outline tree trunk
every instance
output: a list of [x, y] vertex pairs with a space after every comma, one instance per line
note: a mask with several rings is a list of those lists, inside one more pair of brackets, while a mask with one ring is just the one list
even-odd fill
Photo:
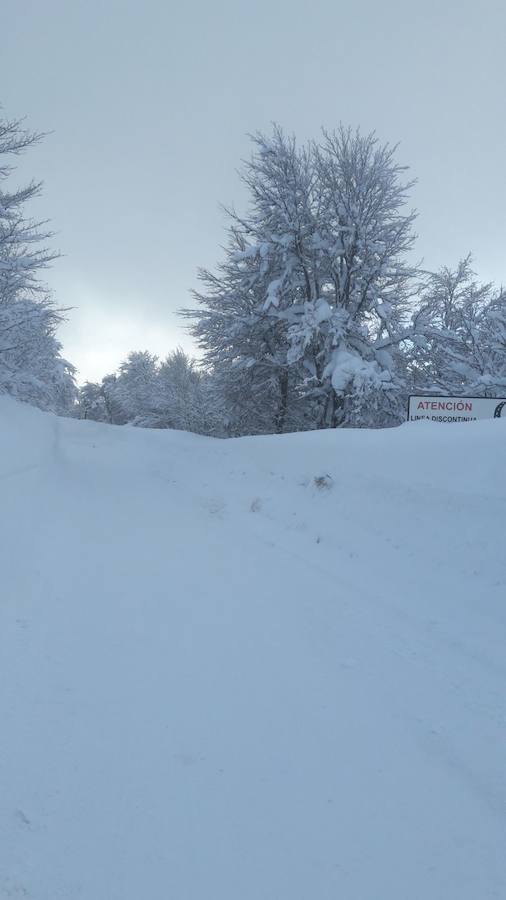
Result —
[[344, 396], [336, 394], [336, 392], [332, 389], [329, 394], [328, 394], [320, 427], [324, 429], [340, 427], [344, 424], [345, 415], [344, 410]]
[[276, 432], [279, 434], [283, 432], [285, 424], [288, 404], [288, 372], [282, 372], [279, 379], [280, 393], [280, 400], [275, 422]]

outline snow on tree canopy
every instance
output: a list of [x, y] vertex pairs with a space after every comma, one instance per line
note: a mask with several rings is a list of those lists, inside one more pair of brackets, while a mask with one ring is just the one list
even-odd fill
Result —
[[2, 157], [8, 160], [38, 142], [42, 136], [24, 131], [20, 122], [0, 119], [0, 390], [45, 409], [64, 412], [71, 408], [75, 397], [74, 369], [61, 355], [61, 346], [56, 338], [56, 329], [62, 318], [62, 311], [57, 309], [48, 290], [40, 281], [40, 273], [58, 256], [43, 245], [52, 236], [45, 229], [45, 223], [35, 222], [25, 216], [25, 205], [39, 194], [41, 185], [33, 182], [22, 188], [8, 190], [5, 185], [11, 173], [11, 166], [2, 163]]
[[[401, 347], [412, 330], [408, 306], [418, 273], [407, 258], [414, 241], [414, 212], [404, 209], [411, 186], [390, 145], [381, 145], [374, 135], [365, 135], [342, 127], [300, 147], [276, 125], [271, 135], [253, 134], [253, 155], [243, 168], [242, 179], [249, 193], [249, 207], [241, 216], [229, 210], [229, 242], [218, 272], [200, 271], [204, 291], [194, 294], [201, 309], [185, 311], [210, 371], [218, 373], [229, 400], [237, 410], [247, 405], [249, 417], [258, 421], [259, 429], [302, 427], [309, 420], [314, 428], [356, 423], [371, 391], [371, 423], [399, 420], [407, 379], [406, 362]], [[248, 382], [236, 378], [239, 360], [248, 359]], [[346, 366], [333, 378], [337, 358], [360, 361]], [[379, 386], [387, 382], [397, 387], [396, 401], [393, 390], [374, 396]], [[360, 383], [361, 408], [357, 407], [357, 383], [359, 370], [363, 376]]]

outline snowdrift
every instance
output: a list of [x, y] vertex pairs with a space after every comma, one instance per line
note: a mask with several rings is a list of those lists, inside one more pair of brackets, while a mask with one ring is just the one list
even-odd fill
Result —
[[148, 431], [60, 419], [0, 397], [0, 897], [45, 900], [475, 900], [506, 897], [506, 533], [505, 421], [444, 426], [421, 422], [386, 431], [343, 431], [219, 441], [176, 432]]

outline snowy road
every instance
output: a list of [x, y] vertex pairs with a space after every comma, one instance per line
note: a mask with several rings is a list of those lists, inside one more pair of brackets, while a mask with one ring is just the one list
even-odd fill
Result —
[[0, 398], [0, 897], [40, 900], [442, 900], [485, 900], [506, 897], [506, 495], [503, 421], [444, 427], [424, 423], [384, 432], [331, 432], [222, 442], [173, 432], [152, 432], [57, 419]]

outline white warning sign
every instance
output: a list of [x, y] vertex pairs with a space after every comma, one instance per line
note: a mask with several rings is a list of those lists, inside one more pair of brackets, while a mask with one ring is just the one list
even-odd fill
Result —
[[450, 396], [435, 396], [413, 395], [409, 397], [408, 414], [408, 421], [427, 420], [437, 422], [456, 422], [473, 421], [481, 419], [498, 418], [506, 418], [506, 398], [485, 398]]

